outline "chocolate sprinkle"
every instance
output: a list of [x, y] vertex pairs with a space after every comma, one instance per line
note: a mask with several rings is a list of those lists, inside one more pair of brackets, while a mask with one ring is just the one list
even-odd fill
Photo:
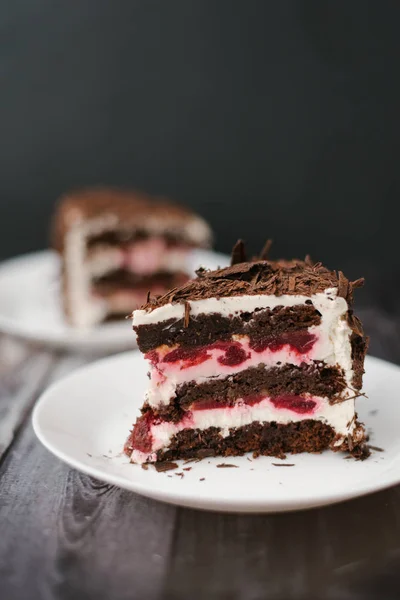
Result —
[[178, 468], [178, 464], [174, 462], [169, 461], [165, 461], [163, 462], [159, 462], [154, 465], [158, 473], [159, 472], [164, 472]]
[[217, 468], [238, 468], [238, 466], [233, 464], [225, 463], [221, 463], [217, 465]]

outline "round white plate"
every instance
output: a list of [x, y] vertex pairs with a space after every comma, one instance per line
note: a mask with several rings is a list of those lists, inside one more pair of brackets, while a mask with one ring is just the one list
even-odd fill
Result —
[[[212, 458], [180, 465], [175, 471], [157, 472], [152, 465], [146, 471], [138, 465], [131, 464], [121, 450], [132, 425], [138, 415], [148, 381], [146, 364], [139, 352], [130, 352], [90, 364], [51, 386], [37, 403], [33, 415], [33, 425], [39, 440], [55, 455], [73, 467], [101, 480], [155, 499], [190, 507], [235, 512], [275, 512], [308, 508], [336, 502], [362, 495], [400, 483], [400, 404], [398, 396], [400, 385], [400, 368], [375, 358], [367, 358], [365, 383], [368, 399], [361, 398], [358, 404], [360, 417], [372, 431], [371, 444], [385, 448], [383, 452], [373, 451], [370, 458], [364, 461], [345, 460], [343, 454], [328, 451], [318, 455], [291, 455], [285, 460], [267, 457]], [[220, 463], [234, 464], [239, 468], [217, 468]], [[273, 464], [295, 464], [291, 467], [277, 467]]]
[[[57, 254], [51, 251], [42, 251], [6, 261], [0, 265], [0, 331], [35, 341], [65, 348], [103, 353], [131, 348], [136, 345], [129, 320], [106, 323], [85, 331], [76, 330], [67, 324], [64, 320], [59, 292], [59, 259]], [[228, 265], [229, 258], [225, 255], [209, 251], [197, 250], [190, 255], [188, 269], [191, 274], [201, 265], [210, 268]]]

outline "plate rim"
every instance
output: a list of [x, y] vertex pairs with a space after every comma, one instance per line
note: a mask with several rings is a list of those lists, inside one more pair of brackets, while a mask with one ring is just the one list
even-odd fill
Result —
[[[400, 471], [397, 478], [390, 477], [393, 469], [389, 470], [389, 478], [385, 472], [369, 484], [365, 484], [360, 488], [349, 488], [348, 492], [343, 489], [337, 493], [332, 493], [318, 496], [313, 503], [312, 497], [293, 501], [290, 497], [277, 500], [258, 500], [253, 503], [235, 498], [216, 499], [209, 493], [203, 494], [196, 500], [195, 494], [187, 493], [190, 488], [175, 492], [160, 486], [155, 488], [140, 481], [126, 479], [119, 475], [115, 475], [97, 467], [88, 464], [70, 456], [47, 439], [40, 422], [41, 413], [45, 410], [53, 395], [58, 394], [66, 383], [83, 374], [87, 375], [88, 371], [97, 369], [103, 363], [119, 362], [135, 356], [141, 356], [139, 350], [135, 350], [120, 353], [111, 357], [107, 357], [78, 368], [72, 372], [51, 384], [43, 393], [36, 402], [31, 417], [34, 433], [46, 449], [64, 463], [77, 470], [101, 481], [155, 500], [165, 502], [169, 504], [204, 510], [231, 513], [263, 514], [304, 510], [335, 504], [357, 498], [389, 488], [400, 483]], [[367, 363], [374, 364], [379, 368], [379, 364], [392, 367], [400, 372], [400, 366], [376, 357], [368, 356]]]

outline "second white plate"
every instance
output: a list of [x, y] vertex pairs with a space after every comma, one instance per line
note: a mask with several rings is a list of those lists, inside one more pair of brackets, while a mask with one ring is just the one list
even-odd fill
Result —
[[[99, 352], [104, 354], [134, 347], [135, 341], [129, 320], [125, 320], [103, 324], [89, 330], [81, 331], [72, 328], [65, 322], [62, 311], [59, 290], [59, 259], [57, 254], [51, 251], [44, 251], [19, 257], [0, 264], [0, 331], [35, 341], [75, 350]], [[228, 265], [229, 257], [211, 251], [197, 250], [190, 255], [188, 266], [189, 272], [194, 275], [194, 271], [201, 265], [211, 269]]]
[[[373, 451], [371, 457], [366, 461], [345, 460], [342, 453], [325, 452], [320, 455], [291, 455], [284, 462], [267, 456], [252, 460], [247, 457], [206, 459], [197, 463], [182, 464], [174, 471], [159, 473], [152, 466], [145, 470], [129, 461], [122, 451], [123, 444], [143, 402], [144, 393], [148, 383], [146, 362], [138, 352], [131, 352], [100, 361], [77, 371], [48, 389], [35, 407], [33, 418], [35, 432], [44, 445], [58, 457], [72, 466], [101, 480], [156, 499], [191, 507], [224, 511], [253, 512], [274, 512], [308, 508], [340, 501], [366, 494], [400, 483], [400, 404], [398, 395], [400, 387], [400, 367], [369, 357], [366, 362], [365, 388], [369, 398], [358, 400], [359, 418], [372, 430], [371, 443], [384, 448], [384, 452]], [[217, 468], [220, 463], [234, 464], [237, 468]], [[274, 466], [288, 463], [295, 466], [285, 468]]]

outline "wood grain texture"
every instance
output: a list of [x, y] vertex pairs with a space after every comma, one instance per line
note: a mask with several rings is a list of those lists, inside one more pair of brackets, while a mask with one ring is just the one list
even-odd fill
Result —
[[[400, 596], [400, 486], [389, 490], [334, 506], [288, 514], [248, 516], [219, 514], [177, 508], [152, 501], [102, 483], [70, 469], [47, 452], [35, 439], [30, 423], [26, 420], [0, 466], [0, 598], [7, 600], [87, 600], [169, 599], [278, 600], [397, 600]], [[374, 354], [400, 363], [400, 322], [372, 309], [364, 309], [361, 316], [372, 339], [371, 350]], [[85, 358], [53, 356], [51, 380], [56, 379], [86, 362]], [[32, 396], [38, 394], [39, 381]]]
[[[161, 594], [174, 526], [176, 511], [174, 507], [157, 503], [102, 483], [68, 468], [37, 442], [29, 422], [8, 454], [0, 469], [0, 521], [1, 525], [0, 548], [0, 597], [9, 600], [60, 598], [64, 599], [91, 598], [98, 600], [113, 598], [160, 598]], [[79, 358], [69, 358], [58, 363], [52, 379], [57, 379], [83, 363]]]
[[40, 391], [55, 361], [55, 357], [49, 352], [38, 350], [19, 341], [13, 340], [5, 336], [0, 336], [0, 460], [12, 442], [17, 431], [36, 398], [36, 394]]

